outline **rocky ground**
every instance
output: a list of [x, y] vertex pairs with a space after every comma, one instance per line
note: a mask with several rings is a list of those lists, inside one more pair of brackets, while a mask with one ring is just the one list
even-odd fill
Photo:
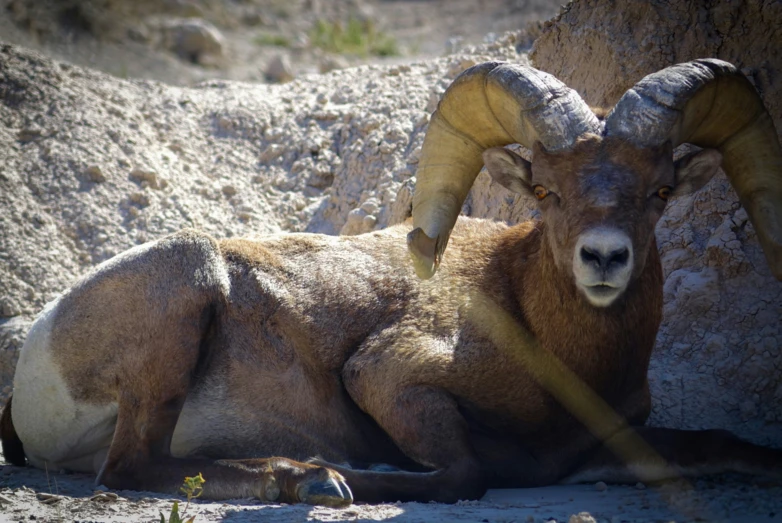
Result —
[[[393, 503], [374, 505], [357, 504], [342, 510], [300, 505], [262, 504], [252, 498], [224, 502], [193, 501], [186, 510], [186, 517], [195, 516], [195, 523], [214, 522], [248, 523], [252, 522], [295, 523], [306, 521], [387, 521], [397, 523], [438, 523], [461, 522], [488, 523], [637, 523], [698, 521], [744, 523], [768, 523], [782, 520], [782, 485], [760, 484], [738, 478], [721, 477], [697, 482], [679, 481], [660, 486], [575, 485], [528, 489], [490, 490], [481, 501], [460, 502], [454, 505], [411, 503]], [[79, 522], [84, 523], [159, 522], [162, 512], [168, 521], [175, 498], [149, 492], [115, 491], [93, 486], [94, 477], [77, 474], [48, 473], [5, 465], [0, 468], [0, 521], [17, 522]], [[179, 498], [179, 513], [183, 511], [187, 500]]]

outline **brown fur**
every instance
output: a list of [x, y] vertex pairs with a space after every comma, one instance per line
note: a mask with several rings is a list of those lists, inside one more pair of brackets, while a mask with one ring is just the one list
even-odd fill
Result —
[[611, 108], [595, 106], [590, 106], [590, 110], [594, 113], [597, 118], [602, 121], [605, 120], [611, 109]]
[[[782, 452], [750, 445], [719, 433], [694, 434], [664, 429], [631, 431], [646, 420], [651, 408], [646, 373], [662, 311], [662, 272], [652, 230], [665, 205], [653, 199], [657, 187], [676, 182], [669, 148], [642, 151], [624, 143], [587, 136], [573, 151], [555, 155], [536, 149], [531, 183], [544, 184], [555, 193], [540, 204], [544, 220], [510, 227], [480, 220], [459, 220], [438, 277], [424, 283], [414, 275], [405, 247], [406, 225], [357, 237], [341, 238], [296, 234], [259, 240], [215, 240], [191, 230], [166, 238], [105, 264], [71, 289], [55, 309], [51, 351], [73, 396], [83, 403], [117, 406], [116, 426], [97, 479], [110, 487], [175, 491], [184, 476], [204, 473], [207, 498], [255, 496], [268, 500], [339, 505], [351, 502], [345, 482], [362, 501], [428, 500], [447, 501], [480, 497], [486, 488], [543, 485], [602, 470], [613, 471], [603, 479], [652, 479], [676, 473], [722, 470], [782, 473]], [[575, 285], [571, 265], [577, 236], [592, 225], [620, 227], [634, 243], [633, 276], [624, 293], [608, 307], [593, 307]], [[607, 429], [587, 428], [588, 417], [560, 399], [576, 395], [586, 390], [594, 408], [605, 403]], [[412, 472], [377, 472], [333, 464], [347, 461], [356, 464], [387, 463]], [[627, 440], [636, 448], [627, 465], [612, 453]], [[644, 472], [662, 458], [672, 466]], [[322, 461], [299, 463], [316, 454]]]

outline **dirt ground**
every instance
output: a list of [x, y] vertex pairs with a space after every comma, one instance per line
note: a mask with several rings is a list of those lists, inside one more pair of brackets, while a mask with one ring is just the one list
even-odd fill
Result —
[[[196, 516], [195, 522], [263, 522], [290, 523], [308, 521], [387, 521], [397, 523], [431, 522], [522, 523], [562, 522], [575, 523], [616, 523], [718, 521], [757, 523], [782, 521], [782, 485], [747, 482], [738, 477], [720, 477], [691, 483], [683, 480], [660, 486], [575, 485], [528, 489], [492, 490], [480, 501], [461, 502], [454, 505], [407, 503], [372, 505], [357, 504], [344, 509], [333, 509], [303, 505], [262, 504], [252, 498], [218, 502], [193, 501], [187, 509], [186, 516]], [[0, 467], [0, 522], [159, 522], [161, 512], [168, 518], [175, 498], [151, 492], [115, 491], [93, 486], [94, 477], [81, 474], [67, 474], [5, 465]], [[185, 501], [180, 498], [180, 514]]]

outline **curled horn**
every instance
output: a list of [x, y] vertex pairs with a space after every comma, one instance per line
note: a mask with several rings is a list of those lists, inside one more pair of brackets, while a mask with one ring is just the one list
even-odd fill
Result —
[[669, 67], [646, 77], [625, 93], [606, 119], [606, 135], [620, 137], [641, 146], [656, 146], [670, 140], [674, 147], [685, 142], [702, 147], [715, 148], [723, 155], [723, 167], [749, 216], [757, 233], [771, 269], [777, 279], [782, 280], [782, 153], [773, 122], [753, 86], [732, 64], [714, 59], [702, 59]]
[[447, 89], [431, 119], [422, 150], [413, 202], [414, 229], [408, 236], [408, 245], [418, 276], [425, 279], [434, 276], [451, 232], [466, 197], [483, 164], [482, 153], [487, 148], [517, 143], [530, 148], [538, 140], [549, 152], [571, 148], [579, 136], [589, 132], [601, 134], [601, 124], [580, 96], [551, 75], [526, 66], [497, 62], [488, 62], [470, 68], [459, 75]]

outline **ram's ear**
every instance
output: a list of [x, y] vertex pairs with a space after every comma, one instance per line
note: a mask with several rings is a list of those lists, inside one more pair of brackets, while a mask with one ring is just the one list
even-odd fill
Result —
[[676, 161], [674, 165], [675, 175], [675, 187], [673, 192], [673, 196], [679, 196], [689, 194], [697, 191], [702, 187], [711, 179], [721, 166], [722, 158], [722, 154], [715, 149], [704, 149], [702, 150], [688, 154]]
[[532, 195], [531, 186], [531, 164], [516, 153], [502, 147], [494, 147], [488, 149], [483, 152], [483, 160], [488, 171], [494, 180], [511, 191], [519, 194], [528, 195]]

